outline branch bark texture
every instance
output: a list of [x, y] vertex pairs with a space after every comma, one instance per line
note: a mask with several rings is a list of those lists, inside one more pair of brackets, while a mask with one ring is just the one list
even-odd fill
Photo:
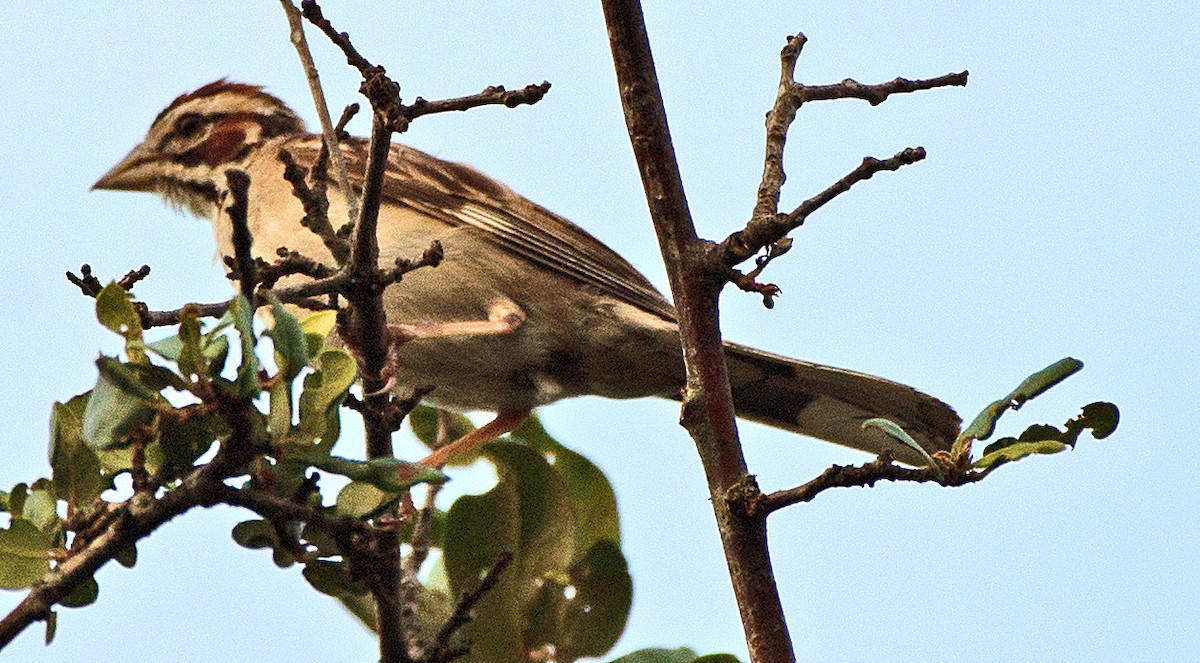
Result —
[[750, 482], [737, 434], [719, 326], [717, 299], [727, 278], [709, 244], [697, 238], [675, 156], [639, 0], [603, 0], [603, 5], [625, 118], [678, 311], [687, 375], [682, 421], [696, 443], [705, 470], [714, 509], [747, 640], [752, 663], [781, 663], [795, 660], [768, 554], [765, 518], [750, 517], [731, 508], [730, 496], [746, 481]]

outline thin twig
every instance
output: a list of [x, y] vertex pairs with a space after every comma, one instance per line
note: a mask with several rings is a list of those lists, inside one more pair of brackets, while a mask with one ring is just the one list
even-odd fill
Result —
[[868, 101], [873, 106], [880, 104], [893, 94], [913, 92], [951, 86], [965, 86], [968, 81], [969, 71], [950, 73], [935, 78], [912, 80], [901, 77], [883, 83], [865, 85], [848, 78], [836, 84], [814, 86], [797, 84], [790, 90], [791, 94], [797, 97], [800, 102], [829, 100], [850, 98]]
[[789, 128], [793, 123], [802, 99], [787, 92], [796, 83], [794, 78], [796, 63], [807, 40], [804, 34], [800, 33], [789, 38], [780, 55], [781, 71], [775, 104], [766, 117], [766, 128], [764, 170], [761, 182], [758, 188], [757, 201], [752, 217], [772, 216], [777, 213], [781, 190], [786, 178], [783, 166], [783, 154]]
[[[787, 178], [783, 165], [784, 150], [789, 131], [800, 107], [804, 102], [849, 98], [865, 100], [876, 106], [892, 95], [950, 86], [963, 86], [967, 83], [968, 71], [953, 73], [930, 79], [912, 80], [900, 78], [874, 85], [864, 85], [848, 78], [837, 84], [812, 86], [795, 82], [796, 64], [807, 40], [803, 33], [789, 37], [780, 54], [780, 76], [774, 105], [767, 114], [763, 175], [757, 191], [756, 203], [746, 228], [732, 234], [722, 242], [718, 250], [721, 262], [732, 268], [783, 237], [788, 232], [801, 224], [808, 215], [856, 182], [866, 179], [879, 170], [892, 170], [925, 157], [923, 150], [911, 148], [883, 162], [869, 158], [855, 171], [789, 214], [781, 215], [778, 208], [782, 187]], [[753, 278], [740, 277], [736, 271], [729, 275], [743, 290], [761, 291]], [[770, 304], [770, 296], [764, 292], [764, 303]]]
[[331, 121], [327, 104], [316, 67], [311, 55], [304, 32], [300, 12], [290, 0], [280, 0], [288, 20], [290, 29], [290, 39], [296, 49], [306, 76], [322, 128], [323, 139], [330, 152], [339, 185], [346, 201], [348, 222], [358, 218], [358, 200], [351, 185], [345, 160], [338, 146], [337, 134]]
[[464, 593], [451, 616], [447, 620], [437, 634], [434, 645], [428, 657], [429, 663], [441, 663], [451, 660], [457, 653], [449, 647], [453, 635], [471, 620], [471, 613], [478, 603], [498, 582], [501, 575], [513, 560], [513, 554], [507, 550], [499, 554], [492, 566], [485, 574], [474, 591]]
[[430, 553], [432, 525], [436, 508], [436, 500], [443, 484], [431, 483], [426, 485], [426, 494], [423, 506], [417, 511], [413, 524], [410, 539], [410, 552], [402, 559], [401, 576], [401, 598], [405, 619], [403, 623], [406, 628], [405, 638], [413, 655], [419, 655], [420, 649], [415, 628], [419, 618], [419, 592], [421, 588], [420, 570]]
[[[310, 298], [343, 292], [349, 287], [350, 279], [348, 275], [340, 272], [327, 278], [294, 284], [270, 290], [284, 303], [296, 303]], [[155, 310], [140, 311], [143, 327], [148, 328], [177, 325], [182, 320], [185, 310], [192, 309], [201, 317], [221, 317], [228, 310], [228, 301], [199, 304], [188, 304], [177, 309], [159, 311]], [[265, 304], [264, 292], [260, 290], [259, 295], [252, 304], [257, 307]]]
[[785, 237], [787, 233], [803, 224], [810, 215], [856, 184], [871, 178], [875, 174], [882, 171], [894, 171], [922, 160], [927, 156], [922, 147], [907, 148], [887, 159], [882, 160], [865, 156], [859, 166], [815, 196], [804, 201], [788, 214], [754, 218], [744, 228], [729, 235], [716, 249], [721, 261], [730, 266], [738, 264], [754, 255], [763, 248]]
[[487, 105], [502, 105], [509, 108], [514, 108], [520, 105], [531, 105], [541, 100], [552, 86], [547, 80], [539, 84], [531, 84], [519, 90], [508, 90], [503, 86], [489, 86], [479, 93], [462, 97], [431, 101], [418, 97], [410, 105], [406, 106], [408, 119], [412, 120], [425, 115], [466, 110]]
[[920, 483], [932, 482], [949, 487], [962, 486], [982, 480], [989, 472], [970, 470], [954, 472], [949, 466], [938, 469], [931, 467], [911, 468], [895, 465], [889, 457], [883, 456], [861, 466], [843, 466], [835, 465], [827, 469], [819, 476], [799, 486], [766, 494], [748, 495], [743, 507], [749, 517], [764, 517], [773, 512], [788, 506], [813, 500], [820, 493], [831, 488], [854, 487], [870, 487], [879, 481], [900, 481]]
[[100, 292], [103, 288], [103, 284], [94, 276], [90, 264], [81, 264], [79, 277], [70, 271], [66, 271], [66, 277], [68, 281], [77, 286], [84, 295], [93, 298], [97, 297]]
[[[305, 213], [299, 223], [320, 238], [338, 265], [344, 264], [349, 256], [349, 243], [338, 236], [328, 217], [329, 205], [325, 190], [325, 179], [321, 176], [313, 177], [313, 185], [309, 185], [309, 171], [300, 166], [286, 149], [281, 149], [277, 157], [285, 165], [283, 177], [292, 185], [293, 194], [302, 204]], [[312, 171], [324, 170], [328, 152], [323, 146], [318, 155], [325, 155], [325, 159], [319, 158], [314, 164]]]

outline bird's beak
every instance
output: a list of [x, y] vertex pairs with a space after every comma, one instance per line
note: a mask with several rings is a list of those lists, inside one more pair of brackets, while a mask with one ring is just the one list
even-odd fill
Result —
[[155, 170], [154, 166], [155, 156], [144, 143], [136, 147], [117, 164], [100, 178], [90, 189], [95, 190], [152, 191], [155, 187]]

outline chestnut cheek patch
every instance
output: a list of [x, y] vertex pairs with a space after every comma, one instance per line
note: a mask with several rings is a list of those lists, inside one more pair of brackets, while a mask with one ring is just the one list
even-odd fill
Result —
[[239, 121], [226, 122], [216, 125], [209, 136], [200, 144], [193, 148], [200, 160], [210, 167], [215, 167], [233, 162], [246, 147], [247, 128], [243, 122]]

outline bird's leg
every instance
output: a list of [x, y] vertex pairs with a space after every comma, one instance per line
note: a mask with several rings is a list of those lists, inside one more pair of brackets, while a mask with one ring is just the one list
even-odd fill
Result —
[[498, 413], [495, 419], [448, 444], [438, 449], [419, 462], [424, 465], [431, 467], [441, 467], [452, 458], [469, 454], [477, 449], [483, 444], [515, 429], [529, 416], [530, 410], [503, 410]]
[[464, 336], [506, 334], [515, 331], [525, 320], [525, 313], [513, 301], [502, 299], [493, 302], [489, 307], [487, 320], [408, 324], [404, 323], [389, 325], [389, 343], [394, 345], [421, 338], [437, 338], [451, 336]]
[[385, 387], [366, 396], [373, 396], [390, 391], [395, 385], [395, 375], [399, 362], [399, 347], [412, 340], [456, 336], [492, 335], [512, 333], [518, 329], [526, 318], [524, 311], [511, 300], [504, 298], [493, 301], [489, 307], [487, 320], [440, 322], [389, 324], [387, 328], [387, 360], [379, 375], [386, 381]]

